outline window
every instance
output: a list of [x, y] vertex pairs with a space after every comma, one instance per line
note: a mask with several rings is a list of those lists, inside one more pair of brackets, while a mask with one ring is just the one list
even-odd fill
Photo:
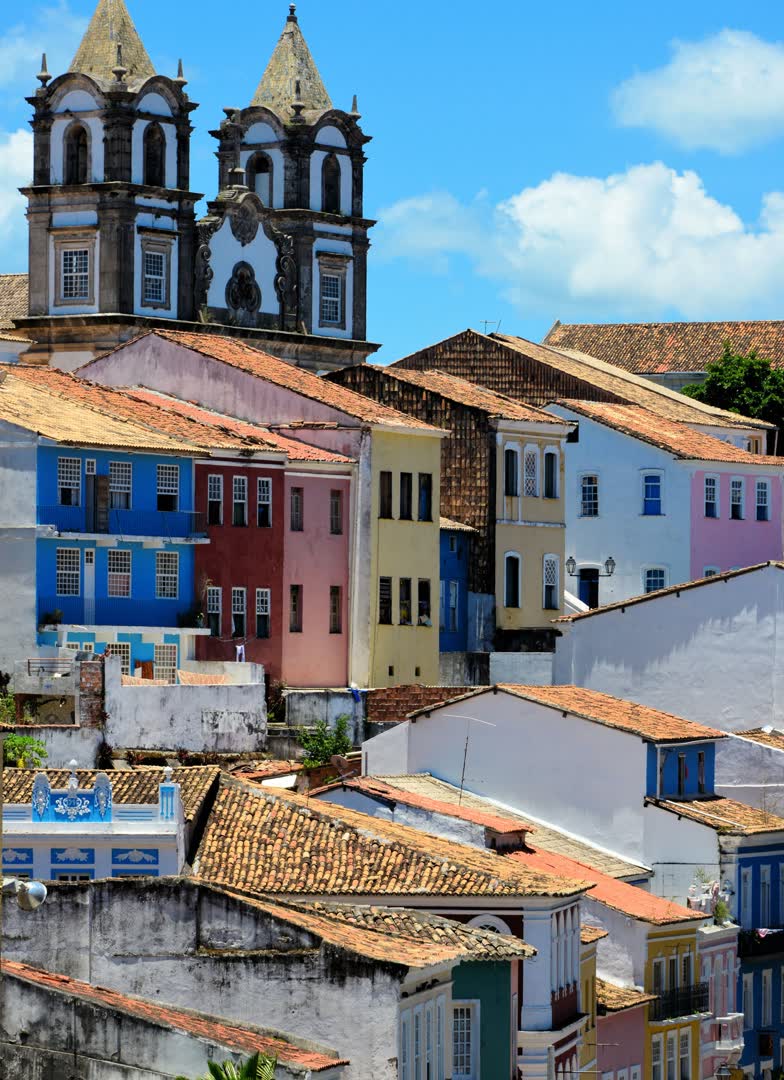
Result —
[[86, 128], [80, 124], [73, 124], [67, 131], [64, 142], [65, 157], [64, 184], [69, 185], [79, 185], [88, 183], [89, 167], [89, 141]]
[[111, 509], [130, 509], [131, 505], [132, 479], [132, 462], [109, 462], [109, 504]]
[[273, 168], [271, 160], [267, 155], [261, 152], [257, 152], [250, 157], [246, 169], [246, 182], [249, 189], [257, 194], [264, 206], [273, 207]]
[[770, 520], [770, 509], [769, 482], [766, 480], [757, 480], [755, 485], [756, 489], [756, 521], [766, 521]]
[[453, 1008], [453, 1063], [452, 1074], [454, 1078], [471, 1078], [474, 1074], [473, 1018], [473, 1008], [469, 1005], [460, 1005]]
[[271, 479], [267, 478], [259, 478], [257, 486], [257, 525], [261, 528], [270, 528], [272, 523], [272, 494]]
[[677, 1032], [668, 1032], [666, 1038], [666, 1080], [677, 1080], [676, 1071], [677, 1037]]
[[631, 1067], [630, 1072], [630, 1080], [641, 1080], [641, 1065], [636, 1065]]
[[154, 644], [154, 653], [153, 670], [154, 678], [170, 684], [176, 684], [176, 677], [178, 654], [178, 648], [175, 643]]
[[158, 464], [157, 469], [157, 511], [177, 511], [179, 499], [179, 484], [180, 470], [178, 465], [168, 465]]
[[339, 275], [322, 272], [320, 277], [321, 287], [321, 317], [320, 321], [322, 325], [337, 325], [343, 323], [343, 285], [344, 279]]
[[303, 531], [304, 527], [304, 489], [300, 487], [292, 487], [290, 497], [290, 527], [291, 531]]
[[132, 554], [130, 550], [116, 550], [112, 549], [107, 552], [108, 562], [107, 595], [111, 597], [131, 597], [131, 562]]
[[678, 795], [683, 796], [685, 792], [686, 776], [686, 757], [684, 753], [679, 753], [677, 762], [678, 772], [677, 776], [678, 790]]
[[88, 873], [66, 872], [56, 872], [56, 880], [62, 882], [80, 883], [90, 881], [92, 876]]
[[771, 869], [769, 865], [764, 865], [760, 867], [760, 903], [759, 928], [769, 929], [771, 925]]
[[95, 243], [95, 232], [86, 230], [80, 238], [71, 233], [61, 237], [55, 235], [56, 254], [55, 265], [56, 269], [55, 300], [56, 305], [65, 306], [72, 305], [74, 301], [90, 304], [94, 303], [92, 266]]
[[669, 957], [668, 965], [669, 969], [668, 974], [668, 989], [671, 991], [677, 989], [679, 985], [679, 976], [678, 959], [677, 954]]
[[388, 519], [392, 517], [392, 471], [380, 471], [379, 484], [380, 482], [380, 488], [379, 517]]
[[208, 476], [208, 524], [212, 526], [218, 526], [223, 524], [223, 476], [218, 474], [212, 474]]
[[508, 553], [505, 557], [505, 581], [504, 585], [505, 607], [510, 608], [519, 608], [520, 604], [521, 582], [521, 560], [518, 554]]
[[719, 515], [719, 493], [718, 478], [713, 476], [707, 476], [704, 481], [704, 516], [707, 518], [716, 519]]
[[594, 474], [588, 474], [581, 477], [581, 503], [580, 516], [589, 517], [598, 516], [599, 512], [598, 481], [598, 477]]
[[713, 565], [704, 567], [703, 572], [703, 577], [708, 577], [717, 576], [720, 572], [720, 567]]
[[705, 754], [705, 751], [699, 751], [697, 755], [697, 770], [698, 794], [706, 794]]
[[731, 501], [730, 499], [731, 512], [730, 516], [732, 520], [741, 520], [745, 517], [744, 508], [744, 481], [740, 478], [733, 478], [731, 481]]
[[412, 625], [412, 612], [411, 608], [412, 600], [412, 583], [410, 578], [400, 578], [399, 585], [399, 621], [401, 625]]
[[408, 1010], [401, 1015], [400, 1022], [399, 1074], [399, 1080], [412, 1080], [410, 1069], [410, 1048], [409, 1044], [410, 1036], [410, 1013]]
[[165, 173], [166, 139], [160, 124], [154, 122], [148, 124], [144, 133], [143, 155], [144, 163], [144, 184], [152, 186], [161, 187], [165, 186]]
[[271, 597], [271, 590], [267, 588], [256, 588], [256, 636], [260, 639], [265, 639], [270, 637], [270, 619]]
[[212, 636], [219, 637], [221, 633], [222, 595], [222, 588], [212, 586], [207, 588], [207, 621]]
[[691, 1080], [691, 1058], [690, 1035], [689, 1031], [681, 1031], [679, 1034], [679, 1059], [680, 1065], [679, 1076], [679, 1080]]
[[[772, 1025], [772, 970], [768, 969], [762, 971], [761, 982], [761, 1026], [766, 1029]], [[767, 922], [762, 925], [767, 927]]]
[[692, 954], [687, 952], [688, 953], [683, 954], [681, 964], [681, 985], [685, 988], [692, 985]]
[[559, 561], [556, 555], [545, 555], [543, 562], [543, 609], [548, 610], [558, 610], [560, 606], [559, 587]]
[[143, 304], [148, 305], [166, 305], [166, 257], [163, 251], [145, 250], [143, 254]]
[[333, 535], [343, 535], [343, 492], [340, 490], [332, 490], [330, 493], [330, 533]]
[[458, 629], [458, 613], [459, 583], [455, 581], [448, 581], [447, 609], [447, 630], [455, 633]]
[[544, 455], [544, 497], [554, 499], [558, 497], [558, 455], [556, 451], [552, 449], [547, 449]]
[[655, 568], [649, 568], [644, 571], [644, 593], [651, 593], [666, 587], [666, 572], [664, 568]]
[[753, 993], [753, 974], [744, 974], [742, 981], [742, 1008], [744, 1019], [744, 1030], [752, 1030], [754, 1026]]
[[248, 522], [247, 511], [247, 478], [243, 476], [233, 476], [233, 507], [232, 524], [236, 527], [246, 527]]
[[235, 638], [244, 638], [246, 635], [246, 589], [243, 587], [232, 587], [232, 636]]
[[533, 447], [526, 447], [524, 454], [524, 495], [527, 497], [536, 497], [539, 493], [538, 487], [539, 487], [538, 473], [539, 465], [539, 453], [537, 449]]
[[413, 474], [409, 472], [401, 472], [400, 477], [400, 520], [412, 520], [413, 506]]
[[414, 1015], [414, 1043], [413, 1050], [414, 1076], [415, 1080], [423, 1080], [422, 1067], [422, 1013], [421, 1008], [415, 1010]]
[[740, 909], [741, 925], [743, 929], [752, 929], [751, 892], [751, 871], [749, 868], [741, 869], [741, 886]]
[[519, 496], [519, 455], [517, 450], [513, 448], [506, 448], [504, 454], [504, 492], [505, 496]]
[[179, 567], [179, 554], [175, 552], [156, 552], [156, 598], [163, 599], [177, 599], [178, 595]]
[[662, 515], [662, 478], [661, 474], [655, 473], [646, 473], [643, 477], [643, 515], [650, 516]]
[[392, 577], [379, 577], [379, 623], [385, 625], [391, 625], [392, 621]]
[[433, 1075], [433, 1002], [428, 1002], [425, 1006], [424, 1014], [425, 1018], [425, 1063], [424, 1076], [430, 1079]]
[[105, 653], [106, 657], [119, 657], [121, 664], [121, 674], [130, 675], [131, 651], [131, 646], [129, 642], [115, 642], [106, 644]]
[[423, 626], [431, 626], [431, 583], [429, 579], [419, 579], [418, 584], [418, 625]]
[[[445, 1011], [445, 997], [439, 996], [436, 1003], [436, 1076], [435, 1080], [444, 1080], [445, 1076], [445, 1041], [444, 1037]], [[515, 1024], [515, 1055], [516, 1053], [516, 1043], [517, 1037]]]
[[68, 506], [79, 506], [81, 502], [81, 460], [77, 458], [58, 458], [58, 499], [59, 505]]
[[322, 167], [322, 211], [330, 214], [341, 214], [341, 169], [338, 157], [333, 153], [329, 153], [324, 159]]
[[342, 634], [342, 588], [339, 586], [330, 586], [330, 605], [329, 628], [330, 634]]
[[657, 996], [662, 994], [665, 988], [664, 977], [664, 960], [659, 958], [654, 960], [652, 968], [652, 993]]
[[432, 474], [428, 473], [419, 473], [418, 480], [418, 517], [419, 521], [428, 522], [432, 521]]
[[303, 589], [302, 585], [299, 584], [290, 586], [290, 624], [289, 628], [291, 633], [301, 633], [303, 626]]
[[56, 592], [58, 596], [79, 596], [81, 591], [81, 554], [80, 549], [58, 548], [56, 552]]

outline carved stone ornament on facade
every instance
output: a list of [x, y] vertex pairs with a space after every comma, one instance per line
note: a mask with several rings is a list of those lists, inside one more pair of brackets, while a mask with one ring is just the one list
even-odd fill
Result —
[[259, 218], [252, 201], [244, 201], [232, 209], [229, 216], [231, 229], [233, 235], [243, 247], [251, 243], [257, 236], [259, 225]]
[[255, 327], [257, 322], [257, 315], [261, 306], [262, 298], [261, 290], [256, 280], [253, 267], [245, 262], [239, 262], [235, 266], [231, 277], [226, 287], [225, 299], [231, 320], [235, 325], [247, 327]]
[[198, 246], [196, 252], [194, 270], [194, 304], [196, 313], [201, 313], [206, 309], [210, 286], [214, 277], [214, 272], [211, 265], [212, 252], [210, 246], [212, 238], [222, 223], [223, 218], [215, 215], [209, 215], [200, 221], [197, 225]]
[[298, 310], [298, 266], [294, 250], [294, 240], [292, 236], [273, 228], [271, 230], [277, 250], [276, 273], [274, 284], [280, 307], [280, 319], [281, 329], [296, 329]]

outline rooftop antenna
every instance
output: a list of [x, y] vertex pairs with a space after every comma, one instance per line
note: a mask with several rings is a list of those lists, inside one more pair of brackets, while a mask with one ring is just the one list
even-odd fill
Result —
[[488, 333], [488, 328], [491, 324], [495, 326], [494, 332], [497, 332], [500, 328], [501, 320], [481, 320], [481, 323], [484, 327], [484, 333], [486, 337]]
[[471, 731], [470, 726], [471, 722], [482, 724], [486, 726], [496, 727], [497, 725], [485, 720], [465, 714], [459, 714], [447, 713], [442, 715], [446, 718], [459, 718], [467, 720], [465, 742], [461, 776], [458, 805], [462, 804], [465, 777], [470, 736]]

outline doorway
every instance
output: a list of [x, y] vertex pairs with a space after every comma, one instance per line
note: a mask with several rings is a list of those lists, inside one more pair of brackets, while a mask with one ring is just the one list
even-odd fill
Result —
[[579, 572], [579, 599], [590, 608], [597, 608], [599, 605], [599, 570], [596, 568], [582, 568]]

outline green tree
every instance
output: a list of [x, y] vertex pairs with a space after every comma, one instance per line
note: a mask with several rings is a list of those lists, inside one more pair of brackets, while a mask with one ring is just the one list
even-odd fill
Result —
[[683, 393], [697, 400], [713, 406], [771, 423], [779, 427], [784, 427], [784, 370], [774, 369], [770, 361], [761, 357], [753, 349], [746, 355], [734, 352], [730, 343], [726, 342], [720, 359], [708, 365], [705, 381], [698, 385], [690, 385], [683, 388]]
[[45, 745], [42, 741], [30, 736], [22, 736], [15, 734], [9, 734], [5, 736], [3, 746], [4, 764], [10, 766], [16, 766], [32, 768], [39, 768], [48, 754]]
[[[207, 1076], [196, 1079], [199, 1080], [274, 1080], [277, 1063], [277, 1059], [257, 1053], [238, 1067], [228, 1060], [221, 1065], [210, 1061], [208, 1067], [209, 1071]], [[181, 1076], [176, 1080], [189, 1080], [189, 1078]]]
[[322, 720], [318, 721], [312, 730], [303, 732], [299, 737], [299, 742], [305, 751], [304, 766], [309, 767], [329, 764], [332, 757], [336, 755], [345, 755], [351, 750], [353, 745], [348, 733], [348, 717], [344, 715], [337, 719], [334, 729], [330, 729], [326, 721]]

